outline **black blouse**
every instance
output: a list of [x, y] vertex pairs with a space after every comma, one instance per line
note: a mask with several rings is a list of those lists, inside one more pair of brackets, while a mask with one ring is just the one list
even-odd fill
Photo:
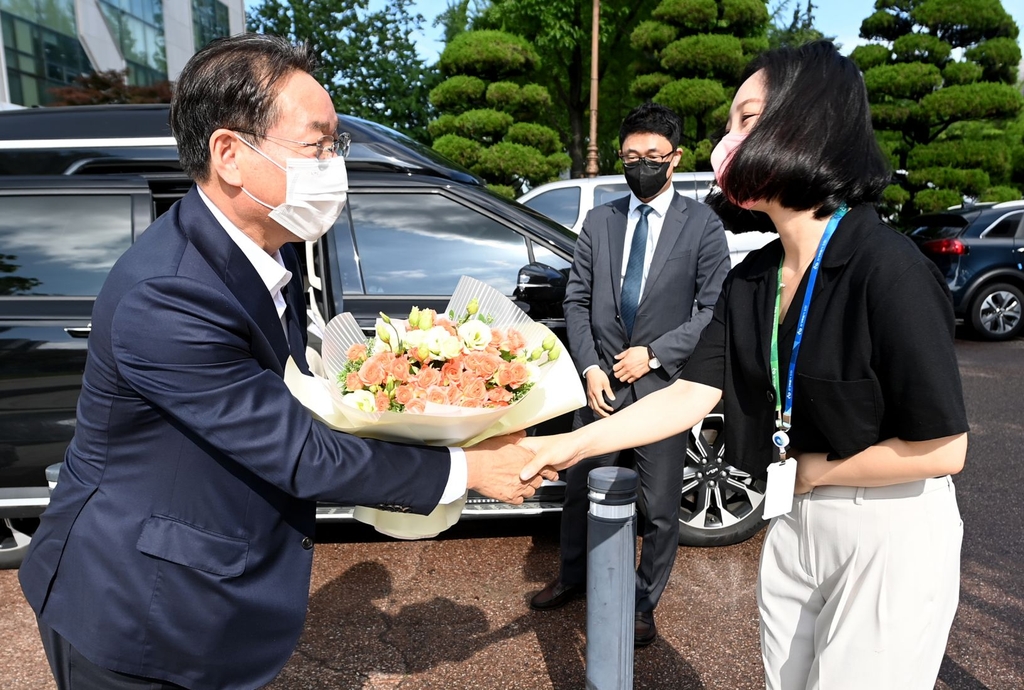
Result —
[[[796, 368], [790, 440], [793, 452], [827, 452], [831, 460], [848, 457], [891, 437], [916, 442], [967, 432], [968, 428], [954, 343], [954, 317], [949, 290], [934, 264], [907, 238], [884, 224], [871, 205], [853, 207], [839, 224], [826, 249], [811, 302]], [[770, 439], [775, 427], [775, 396], [769, 366], [778, 269], [783, 253], [780, 239], [751, 254], [729, 273], [712, 319], [682, 373], [682, 378], [722, 389], [725, 409], [725, 446], [729, 463], [760, 476], [778, 455]], [[808, 278], [808, 270], [779, 328], [780, 384], [784, 392], [794, 337]]]

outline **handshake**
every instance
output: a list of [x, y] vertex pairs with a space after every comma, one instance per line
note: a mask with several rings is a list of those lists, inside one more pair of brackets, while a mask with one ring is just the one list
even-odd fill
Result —
[[533, 495], [544, 479], [557, 480], [557, 471], [573, 464], [572, 455], [565, 454], [566, 441], [570, 434], [542, 437], [528, 437], [522, 432], [495, 437], [465, 449], [467, 464], [467, 483], [469, 488], [491, 498], [512, 504], [519, 504]]

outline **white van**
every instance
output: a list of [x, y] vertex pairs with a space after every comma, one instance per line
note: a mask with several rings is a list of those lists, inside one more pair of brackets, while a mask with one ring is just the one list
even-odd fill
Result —
[[[581, 230], [586, 214], [593, 208], [630, 193], [624, 175], [603, 175], [592, 178], [580, 178], [558, 181], [538, 186], [518, 198], [519, 202], [547, 216], [578, 234]], [[685, 172], [673, 174], [673, 184], [677, 193], [701, 202], [710, 190], [714, 177], [713, 172]], [[737, 265], [749, 252], [762, 246], [776, 237], [774, 233], [753, 232], [737, 234], [726, 231], [732, 266]]]

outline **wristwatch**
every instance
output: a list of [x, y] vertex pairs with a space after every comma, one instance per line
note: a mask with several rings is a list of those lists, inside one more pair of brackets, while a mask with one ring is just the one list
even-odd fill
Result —
[[646, 348], [649, 359], [649, 368], [654, 369], [660, 368], [661, 365], [652, 348], [649, 344]]

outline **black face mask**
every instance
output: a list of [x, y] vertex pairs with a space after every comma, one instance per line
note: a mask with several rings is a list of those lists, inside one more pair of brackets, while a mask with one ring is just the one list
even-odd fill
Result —
[[631, 191], [640, 199], [649, 199], [655, 196], [665, 185], [668, 180], [667, 174], [670, 164], [670, 160], [658, 165], [652, 165], [642, 159], [631, 165], [624, 165], [624, 172], [627, 183]]

